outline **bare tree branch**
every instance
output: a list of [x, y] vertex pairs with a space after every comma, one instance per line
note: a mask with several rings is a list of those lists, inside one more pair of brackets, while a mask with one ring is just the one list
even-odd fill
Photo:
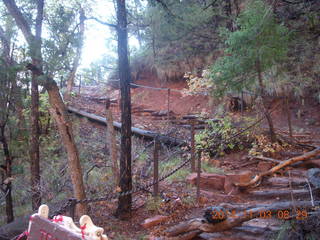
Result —
[[99, 23], [103, 25], [111, 27], [117, 29], [117, 25], [108, 23], [101, 20], [95, 17], [89, 17], [85, 19], [88, 20], [94, 20]]

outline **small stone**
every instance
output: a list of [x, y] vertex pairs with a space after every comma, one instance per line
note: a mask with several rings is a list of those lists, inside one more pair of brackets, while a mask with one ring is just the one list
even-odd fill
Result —
[[205, 204], [209, 202], [208, 198], [204, 196], [200, 196], [199, 199], [199, 203], [201, 204]]
[[142, 224], [143, 227], [145, 228], [149, 228], [155, 226], [168, 220], [169, 217], [167, 216], [161, 215], [157, 215], [155, 216], [147, 219], [146, 218]]

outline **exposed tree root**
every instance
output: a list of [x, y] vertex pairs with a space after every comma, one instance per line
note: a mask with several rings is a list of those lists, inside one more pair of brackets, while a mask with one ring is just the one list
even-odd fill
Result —
[[299, 161], [304, 161], [309, 159], [320, 154], [320, 147], [316, 147], [315, 149], [300, 156], [294, 157], [282, 162], [269, 170], [264, 172], [257, 175], [250, 181], [249, 182], [240, 184], [241, 183], [235, 184], [235, 185], [239, 187], [247, 187], [257, 183], [258, 182], [265, 176], [272, 174], [285, 167], [293, 164]]

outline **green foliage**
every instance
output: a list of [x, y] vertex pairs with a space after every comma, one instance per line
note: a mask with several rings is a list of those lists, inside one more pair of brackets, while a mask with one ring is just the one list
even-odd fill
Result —
[[289, 30], [283, 25], [278, 23], [273, 15], [271, 7], [267, 5], [260, 0], [252, 0], [247, 6], [246, 10], [241, 14], [237, 20], [239, 30], [232, 32], [225, 30], [221, 31], [221, 35], [226, 38], [226, 43], [227, 47], [225, 51], [225, 56], [221, 57], [217, 61], [212, 67], [211, 72], [211, 77], [214, 83], [214, 88], [213, 93], [217, 96], [221, 96], [230, 91], [239, 91], [243, 89], [252, 89], [257, 79], [258, 71], [264, 72], [269, 69], [274, 65], [282, 63], [287, 57], [289, 39]]
[[85, 1], [73, 0], [69, 1], [61, 0], [55, 1], [46, 1], [45, 7], [44, 24], [46, 30], [46, 34], [43, 34], [42, 52], [45, 72], [54, 75], [58, 73], [60, 78], [62, 75], [65, 79], [67, 77], [74, 62], [75, 57], [79, 48], [81, 48], [83, 37], [80, 27], [80, 15], [81, 9], [87, 10], [89, 11], [91, 6], [90, 1], [84, 0]]
[[[249, 134], [243, 134], [239, 136], [233, 137], [242, 129], [236, 127], [232, 120], [229, 116], [224, 116], [213, 120], [207, 120], [208, 127], [202, 131], [195, 135], [196, 148], [198, 152], [199, 151], [209, 155], [210, 156], [223, 156], [227, 152], [234, 150], [242, 150], [247, 143], [249, 142], [250, 136]], [[249, 122], [251, 121], [245, 121], [244, 128]]]
[[[218, 0], [208, 6], [204, 0], [201, 4], [196, 0], [183, 1], [171, 0], [164, 0], [162, 5], [156, 1], [150, 1], [143, 11], [139, 11], [139, 15], [129, 19], [134, 22], [130, 28], [131, 32], [140, 40], [145, 61], [148, 65], [151, 61], [158, 70], [167, 72], [173, 72], [196, 71], [198, 67], [203, 67], [201, 62], [213, 52], [216, 48], [217, 44], [221, 42], [217, 34], [218, 26], [226, 26], [227, 18], [224, 11], [224, 0]], [[233, 16], [228, 16], [229, 20]], [[141, 27], [137, 29], [136, 25]]]

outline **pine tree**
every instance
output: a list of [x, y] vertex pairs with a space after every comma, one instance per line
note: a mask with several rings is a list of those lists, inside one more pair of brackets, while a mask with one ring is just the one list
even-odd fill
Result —
[[221, 33], [227, 38], [226, 43], [227, 47], [225, 51], [225, 56], [221, 57], [214, 65], [211, 70], [211, 77], [214, 82], [214, 94], [220, 96], [224, 95], [229, 91], [240, 91], [244, 89], [253, 89], [258, 88], [258, 93], [262, 98], [264, 113], [268, 122], [272, 141], [276, 141], [276, 136], [274, 131], [273, 124], [270, 114], [267, 110], [265, 87], [263, 73], [273, 66], [286, 60], [288, 50], [289, 38], [289, 32], [287, 28], [277, 22], [272, 12], [272, 7], [267, 5], [260, 0], [252, 0], [247, 6], [246, 10], [241, 14], [237, 20], [239, 31], [231, 32], [225, 30]]

